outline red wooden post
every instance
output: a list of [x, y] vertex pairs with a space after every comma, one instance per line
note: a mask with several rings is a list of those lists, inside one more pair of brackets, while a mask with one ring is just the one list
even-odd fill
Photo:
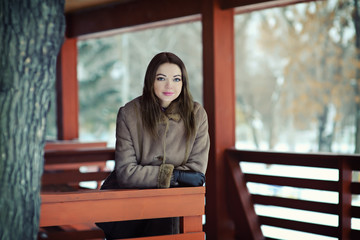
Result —
[[350, 235], [351, 233], [351, 204], [352, 198], [351, 191], [352, 171], [350, 165], [348, 161], [344, 159], [339, 159], [339, 181], [340, 185], [339, 194], [339, 204], [340, 208], [339, 219], [339, 227], [340, 231], [339, 235], [339, 239], [345, 240], [346, 239], [351, 239]]
[[57, 116], [58, 138], [60, 140], [69, 140], [78, 139], [79, 133], [78, 114], [79, 116], [78, 99], [78, 92], [77, 69], [77, 38], [67, 38], [64, 43], [58, 58], [57, 67]]
[[211, 142], [207, 175], [206, 222], [205, 228], [208, 240], [219, 239], [223, 240], [232, 239], [234, 234], [233, 227], [233, 222], [230, 218], [227, 212], [225, 192], [226, 188], [225, 183], [225, 163], [224, 159], [225, 155], [225, 149], [234, 146], [235, 142], [235, 101], [234, 52], [234, 13], [233, 9], [225, 10], [220, 10], [220, 0], [203, 0], [202, 16], [203, 42], [204, 101], [205, 110], [207, 110], [209, 122], [209, 131]]

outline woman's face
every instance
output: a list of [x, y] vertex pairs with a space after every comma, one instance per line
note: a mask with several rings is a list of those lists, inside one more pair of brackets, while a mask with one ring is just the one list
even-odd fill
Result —
[[167, 108], [173, 100], [174, 100], [180, 95], [182, 88], [182, 83], [183, 85], [182, 78], [181, 69], [175, 64], [169, 63], [165, 63], [160, 65], [156, 72], [154, 84], [154, 90], [155, 94], [159, 99], [162, 107]]

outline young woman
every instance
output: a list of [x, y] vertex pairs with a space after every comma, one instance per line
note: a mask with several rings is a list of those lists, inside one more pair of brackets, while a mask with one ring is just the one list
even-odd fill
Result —
[[[205, 182], [205, 173], [207, 166], [210, 143], [209, 140], [207, 115], [203, 107], [199, 103], [194, 102], [190, 93], [187, 71], [181, 59], [174, 54], [167, 52], [163, 52], [154, 56], [147, 68], [144, 81], [143, 94], [119, 109], [117, 118], [115, 164], [115, 170], [104, 182], [102, 189], [126, 188], [161, 188], [195, 186], [202, 186]], [[142, 220], [111, 223], [101, 223], [97, 225], [105, 231], [107, 239], [148, 236], [178, 233], [178, 218], [173, 218]]]

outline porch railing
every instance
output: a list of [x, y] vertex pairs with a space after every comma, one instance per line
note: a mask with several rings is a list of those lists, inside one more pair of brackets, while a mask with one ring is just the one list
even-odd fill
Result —
[[[89, 181], [102, 182], [110, 172], [104, 168], [106, 161], [115, 159], [115, 150], [108, 148], [99, 148], [87, 149], [82, 149], [46, 150], [44, 172], [42, 180], [40, 226], [38, 239], [104, 239], [104, 233], [95, 226], [95, 222], [117, 221], [171, 217], [180, 217], [180, 234], [140, 238], [135, 238], [143, 240], [147, 239], [160, 240], [170, 239], [175, 240], [205, 240], [202, 223], [202, 216], [205, 210], [204, 206], [205, 200], [205, 187], [172, 188], [168, 189], [132, 189], [108, 190], [86, 189], [78, 187], [80, 182]], [[78, 169], [84, 167], [95, 167], [95, 172], [83, 172]]]
[[[233, 149], [227, 149], [226, 156], [228, 166], [227, 173], [228, 189], [227, 198], [229, 202], [229, 208], [236, 226], [236, 234], [239, 239], [273, 239], [277, 237], [266, 236], [263, 232], [264, 226], [294, 230], [300, 232], [320, 235], [340, 239], [360, 239], [360, 231], [352, 227], [352, 220], [360, 220], [360, 207], [352, 205], [352, 200], [360, 194], [360, 182], [351, 178], [360, 172], [360, 155], [311, 154], [244, 151]], [[269, 168], [274, 165], [284, 167], [290, 166], [303, 168], [307, 167], [327, 170], [332, 169], [336, 175], [335, 179], [320, 178], [320, 176], [300, 176], [296, 177], [243, 171], [241, 165], [245, 163], [249, 164], [259, 164]], [[248, 191], [251, 184], [258, 186], [266, 186], [270, 189], [274, 187], [278, 189], [285, 188], [296, 188], [300, 191], [319, 190], [337, 195], [337, 201], [329, 202], [325, 194], [322, 200], [311, 200], [299, 198], [293, 196], [287, 197]], [[280, 209], [291, 209], [297, 211], [307, 211], [315, 214], [319, 213], [334, 217], [338, 219], [335, 224], [318, 223], [309, 218], [305, 220], [298, 220], [296, 214], [283, 217], [269, 216], [265, 214], [258, 213], [257, 207], [272, 207], [274, 213]]]

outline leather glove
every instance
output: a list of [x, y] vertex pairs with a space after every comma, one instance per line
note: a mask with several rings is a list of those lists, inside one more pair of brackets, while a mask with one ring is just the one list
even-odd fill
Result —
[[205, 182], [205, 176], [204, 174], [200, 172], [188, 171], [178, 170], [174, 169], [171, 181], [171, 186], [177, 186], [192, 187], [203, 186], [203, 185]]

